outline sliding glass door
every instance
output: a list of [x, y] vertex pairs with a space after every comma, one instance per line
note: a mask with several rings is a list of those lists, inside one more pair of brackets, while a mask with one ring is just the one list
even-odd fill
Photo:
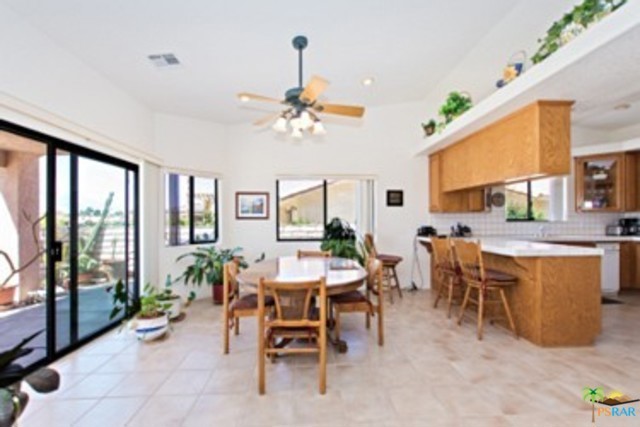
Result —
[[110, 319], [112, 300], [109, 289], [121, 279], [132, 292], [138, 293], [138, 170], [136, 165], [80, 147], [4, 122], [0, 121], [0, 226], [3, 238], [0, 242], [0, 284], [0, 299], [5, 288], [12, 292], [0, 302], [0, 350], [11, 347], [32, 333], [43, 331], [30, 345], [38, 348], [23, 363], [27, 364], [48, 362], [115, 325], [120, 319]]

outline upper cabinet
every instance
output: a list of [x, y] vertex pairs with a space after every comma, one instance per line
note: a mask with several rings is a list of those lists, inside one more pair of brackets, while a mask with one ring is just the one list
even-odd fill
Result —
[[575, 158], [575, 168], [576, 210], [582, 212], [618, 212], [639, 210], [640, 204], [638, 189], [638, 167], [640, 156], [636, 153], [614, 153], [610, 154], [579, 157]]
[[436, 153], [429, 156], [429, 211], [433, 213], [453, 213], [476, 212], [481, 212], [485, 210], [485, 191], [482, 189], [477, 189], [449, 192], [444, 192], [442, 188], [442, 175], [441, 158], [440, 154]]

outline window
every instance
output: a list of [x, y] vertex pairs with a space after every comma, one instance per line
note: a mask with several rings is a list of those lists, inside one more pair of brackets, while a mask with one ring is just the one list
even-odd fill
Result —
[[365, 179], [302, 179], [294, 179], [278, 180], [276, 184], [277, 200], [277, 240], [322, 240], [324, 232], [324, 225], [334, 217], [338, 217], [347, 221], [361, 234], [373, 231], [374, 194], [373, 181]]
[[165, 177], [165, 245], [170, 246], [216, 242], [218, 237], [217, 179], [169, 173]]
[[509, 221], [559, 221], [566, 220], [567, 205], [565, 196], [566, 192], [566, 178], [549, 178], [545, 179], [531, 180], [524, 182], [507, 185], [505, 189], [506, 205], [506, 219]]

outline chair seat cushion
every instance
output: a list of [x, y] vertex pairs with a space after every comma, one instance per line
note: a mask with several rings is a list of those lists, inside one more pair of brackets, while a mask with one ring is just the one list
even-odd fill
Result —
[[486, 272], [486, 277], [489, 282], [495, 282], [499, 283], [510, 282], [517, 282], [517, 277], [508, 273], [492, 269], [486, 269], [485, 274]]
[[377, 254], [376, 258], [386, 265], [395, 265], [401, 262], [404, 259], [401, 257], [396, 255], [384, 254]]
[[342, 304], [350, 303], [367, 302], [367, 298], [360, 292], [356, 290], [348, 292], [331, 296], [330, 301], [335, 304], [339, 304], [344, 303]]
[[[257, 294], [248, 294], [241, 297], [235, 301], [231, 305], [231, 310], [250, 310], [258, 308], [258, 301]], [[272, 306], [276, 303], [272, 296], [265, 296], [265, 306]]]

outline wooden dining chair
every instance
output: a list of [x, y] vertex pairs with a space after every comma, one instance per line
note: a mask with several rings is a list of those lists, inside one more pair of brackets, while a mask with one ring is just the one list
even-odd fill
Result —
[[[267, 357], [272, 358], [279, 353], [319, 353], [319, 390], [321, 395], [326, 393], [326, 364], [327, 338], [326, 334], [327, 312], [326, 279], [322, 276], [318, 281], [294, 282], [278, 282], [261, 279], [258, 288], [258, 389], [260, 394], [265, 394], [265, 366]], [[276, 347], [277, 340], [296, 340], [308, 344], [303, 347]], [[265, 303], [267, 295], [271, 295], [275, 302], [275, 312], [272, 317], [268, 317]], [[319, 294], [319, 308], [316, 315], [311, 314], [311, 302], [313, 294]]]
[[383, 280], [389, 291], [390, 302], [393, 303], [393, 289], [396, 288], [400, 298], [402, 298], [402, 293], [396, 269], [397, 265], [404, 259], [400, 256], [387, 254], [382, 254], [378, 252], [372, 234], [368, 233], [364, 237], [364, 246], [368, 256], [376, 258], [382, 262], [383, 276]]
[[[229, 354], [229, 341], [230, 329], [233, 328], [236, 336], [240, 333], [240, 318], [245, 317], [255, 317], [258, 313], [258, 298], [255, 293], [251, 293], [241, 296], [240, 291], [239, 284], [237, 280], [238, 268], [238, 261], [232, 261], [223, 264], [223, 317], [222, 321], [223, 329], [223, 354]], [[274, 307], [274, 298], [268, 295], [265, 299], [265, 307]]]
[[[370, 318], [377, 315], [378, 323], [378, 345], [383, 347], [384, 343], [383, 301], [384, 297], [383, 290], [383, 281], [382, 262], [377, 259], [368, 257], [366, 270], [367, 270], [365, 294], [357, 290], [332, 296], [329, 297], [330, 307], [330, 315], [335, 323], [334, 329], [336, 341], [340, 341], [341, 313], [347, 313], [358, 312], [365, 313], [365, 325], [368, 330], [370, 327]], [[372, 300], [375, 295], [375, 302]]]
[[462, 323], [466, 308], [470, 303], [477, 306], [477, 336], [480, 341], [483, 336], [483, 325], [485, 314], [485, 306], [490, 303], [502, 305], [509, 327], [517, 339], [518, 335], [506, 295], [505, 290], [517, 284], [517, 277], [496, 270], [486, 269], [484, 265], [482, 252], [480, 243], [469, 242], [457, 239], [454, 242], [455, 254], [462, 273], [462, 278], [467, 285], [458, 320], [458, 326]]
[[439, 302], [442, 297], [446, 295], [447, 299], [447, 317], [451, 318], [452, 305], [455, 292], [460, 293], [463, 284], [462, 277], [462, 273], [456, 262], [452, 242], [450, 238], [432, 238], [430, 242], [434, 259], [435, 271], [438, 277], [439, 286], [437, 290], [436, 298], [433, 305], [436, 309]]
[[328, 258], [332, 256], [332, 252], [330, 250], [324, 251], [316, 251], [302, 250], [298, 250], [297, 253], [297, 258]]

